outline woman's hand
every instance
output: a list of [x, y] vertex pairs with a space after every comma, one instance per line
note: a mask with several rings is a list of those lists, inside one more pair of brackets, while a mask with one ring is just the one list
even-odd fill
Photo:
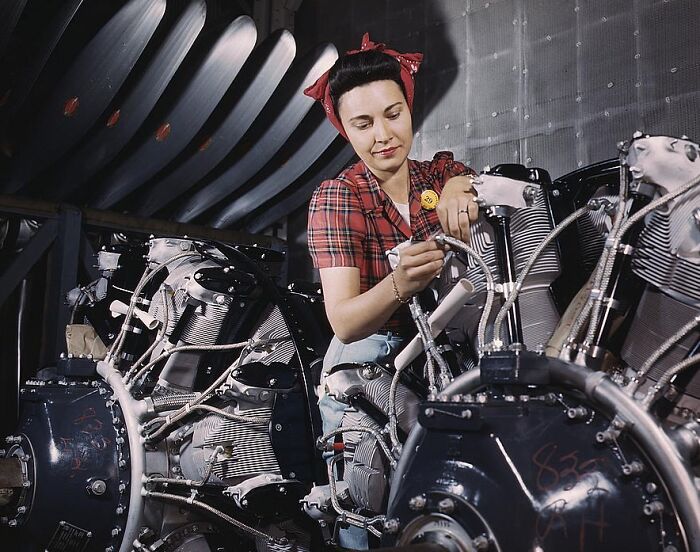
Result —
[[443, 189], [438, 205], [436, 209], [443, 231], [448, 235], [469, 243], [470, 237], [469, 231], [471, 223], [476, 221], [478, 216], [478, 206], [474, 200], [477, 194], [473, 191], [473, 176], [457, 176], [448, 180]]
[[444, 264], [444, 252], [434, 240], [430, 240], [413, 244], [401, 250], [399, 263], [394, 272], [395, 283], [401, 299], [406, 299], [425, 288], [436, 277], [440, 274]]

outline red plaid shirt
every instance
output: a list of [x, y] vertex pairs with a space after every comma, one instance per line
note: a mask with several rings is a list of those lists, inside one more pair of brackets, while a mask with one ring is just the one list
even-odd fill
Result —
[[[420, 162], [409, 160], [410, 188], [409, 199], [410, 229], [390, 198], [381, 189], [375, 177], [361, 160], [342, 172], [336, 179], [323, 181], [314, 193], [309, 206], [308, 235], [309, 248], [315, 268], [340, 267], [357, 267], [360, 271], [360, 293], [367, 291], [387, 276], [391, 269], [385, 252], [411, 237], [415, 240], [424, 240], [441, 228], [436, 211], [423, 209], [420, 202], [421, 193], [426, 190], [433, 190], [440, 195], [446, 181], [455, 176], [475, 173], [463, 164], [454, 160], [452, 152], [438, 152], [431, 161]], [[386, 323], [385, 329], [406, 331], [414, 326], [408, 309], [405, 305]]]

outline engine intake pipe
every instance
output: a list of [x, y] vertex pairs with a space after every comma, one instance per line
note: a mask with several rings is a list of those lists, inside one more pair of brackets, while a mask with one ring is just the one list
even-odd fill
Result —
[[[146, 312], [145, 312], [136, 308], [133, 311], [133, 315], [141, 321], [148, 330], [154, 330], [161, 322]], [[120, 300], [114, 300], [110, 305], [109, 309], [112, 313], [112, 317], [116, 318], [122, 315], [126, 315], [129, 309], [129, 306]]]

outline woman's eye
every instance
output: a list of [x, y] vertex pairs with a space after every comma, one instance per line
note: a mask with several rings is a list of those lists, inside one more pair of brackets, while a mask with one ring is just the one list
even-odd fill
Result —
[[400, 115], [402, 113], [398, 112], [393, 112], [395, 113], [390, 113], [388, 116], [388, 118], [394, 120], [392, 119], [397, 119]]
[[366, 122], [364, 123], [359, 123], [355, 124], [355, 127], [358, 129], [362, 130], [366, 129], [370, 127], [370, 123]]

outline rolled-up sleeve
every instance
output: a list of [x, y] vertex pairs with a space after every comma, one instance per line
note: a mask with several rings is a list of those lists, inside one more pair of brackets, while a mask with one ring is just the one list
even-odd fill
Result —
[[476, 174], [475, 171], [459, 161], [455, 161], [452, 152], [444, 151], [440, 151], [435, 154], [433, 160], [424, 162], [424, 169], [430, 176], [429, 178], [435, 183], [440, 190], [449, 179], [456, 176], [469, 175]]
[[363, 243], [366, 236], [366, 226], [362, 209], [358, 197], [340, 180], [329, 180], [323, 182], [314, 193], [309, 206], [308, 229], [308, 246], [315, 268], [342, 267], [362, 267], [364, 262]]

